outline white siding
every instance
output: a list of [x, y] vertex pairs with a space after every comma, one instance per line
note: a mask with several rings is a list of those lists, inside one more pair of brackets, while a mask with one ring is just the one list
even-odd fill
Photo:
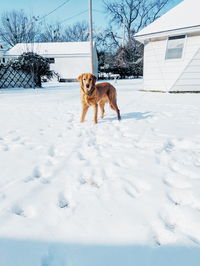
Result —
[[[185, 69], [188, 64], [194, 56], [197, 51], [200, 47], [200, 36], [195, 36], [186, 38], [185, 46], [183, 52], [183, 57], [180, 59], [174, 59], [166, 60], [165, 57], [166, 47], [167, 43], [167, 39], [165, 40], [154, 41], [150, 42], [145, 45], [144, 54], [144, 90], [148, 90], [169, 91], [175, 83]], [[189, 71], [192, 71], [196, 65], [199, 69], [199, 64], [198, 60], [194, 60], [192, 67]], [[197, 71], [197, 69], [194, 70]]]
[[174, 85], [171, 89], [171, 91], [200, 91], [200, 49], [198, 49], [198, 50], [194, 56], [188, 64], [177, 80]]
[[[51, 70], [53, 70], [59, 74], [61, 78], [66, 79], [75, 79], [82, 73], [92, 72], [91, 71], [91, 66], [90, 55], [88, 54], [89, 55], [79, 56], [57, 57], [53, 57], [55, 58], [55, 63], [50, 65]], [[98, 78], [98, 61], [96, 52], [94, 49], [94, 73]]]
[[55, 59], [55, 63], [50, 65], [51, 70], [53, 70], [59, 74], [61, 78], [66, 79], [76, 79], [81, 73], [86, 72], [91, 72], [90, 69], [90, 56], [88, 55], [89, 56], [69, 57], [54, 57]]

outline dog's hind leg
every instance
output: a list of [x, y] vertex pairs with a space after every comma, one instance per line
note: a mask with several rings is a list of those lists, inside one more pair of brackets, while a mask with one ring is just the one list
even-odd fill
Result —
[[101, 102], [99, 104], [101, 112], [101, 116], [102, 120], [104, 118], [105, 108], [104, 110], [105, 103]]
[[[109, 101], [109, 104], [111, 108], [117, 112], [118, 121], [119, 120], [121, 120], [120, 110], [118, 108], [116, 98], [116, 91], [111, 90], [113, 91], [108, 91], [107, 93]], [[113, 88], [114, 90], [116, 89], [114, 88]]]
[[119, 120], [121, 120], [120, 110], [118, 108], [116, 101], [115, 101], [111, 103], [110, 104], [111, 108], [116, 111], [118, 119]]
[[111, 100], [109, 97], [109, 103], [111, 108], [117, 112], [118, 121], [119, 120], [121, 120], [120, 110], [118, 108], [116, 101], [117, 100], [112, 98]]

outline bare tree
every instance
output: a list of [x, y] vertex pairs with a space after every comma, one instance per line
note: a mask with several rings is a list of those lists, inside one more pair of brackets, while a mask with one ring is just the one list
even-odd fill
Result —
[[101, 56], [101, 61], [102, 68], [106, 68], [111, 72], [120, 74], [121, 77], [130, 76], [137, 76], [142, 75], [143, 55], [143, 45], [138, 42], [134, 39], [134, 34], [153, 21], [160, 16], [164, 9], [171, 0], [103, 0], [104, 6], [107, 13], [110, 19], [110, 23], [108, 28], [97, 36], [98, 43], [98, 47], [101, 52], [108, 51], [113, 55], [112, 59], [109, 63], [105, 61], [103, 56]]
[[78, 22], [72, 25], [67, 27], [64, 32], [64, 40], [67, 41], [71, 42], [74, 41], [88, 41], [89, 39], [89, 34], [88, 25], [86, 21], [81, 21], [83, 22]]
[[108, 28], [95, 34], [95, 39], [97, 47], [99, 51], [104, 51], [104, 50], [108, 51], [112, 51], [113, 52], [116, 48], [120, 47], [121, 40], [121, 36], [115, 31], [111, 25]]
[[58, 21], [57, 23], [52, 25], [50, 24], [45, 24], [45, 25], [44, 29], [39, 38], [40, 41], [45, 42], [58, 42], [63, 41], [63, 30], [60, 23]]
[[38, 29], [36, 29], [36, 20], [38, 20], [34, 17], [29, 17], [25, 14], [23, 10], [18, 11], [12, 10], [14, 11], [3, 13], [2, 17], [1, 18], [0, 33], [0, 37], [3, 42], [4, 42], [6, 46], [11, 47], [18, 43], [24, 42], [28, 43], [29, 42], [33, 42], [35, 39], [38, 33]]
[[[161, 15], [161, 13], [164, 8], [169, 2], [169, 0], [121, 0], [117, 1], [103, 0], [106, 11], [110, 17], [111, 26], [107, 31], [107, 36], [108, 32], [113, 41], [113, 44], [120, 46], [123, 38], [124, 38], [126, 42], [129, 42], [134, 34], [147, 25], [152, 22]], [[121, 28], [120, 34], [124, 28], [124, 35], [123, 37], [115, 33], [113, 29], [113, 25]]]

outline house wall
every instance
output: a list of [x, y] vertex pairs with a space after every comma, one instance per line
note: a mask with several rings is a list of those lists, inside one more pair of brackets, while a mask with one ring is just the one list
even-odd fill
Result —
[[[183, 55], [181, 59], [175, 59], [165, 60], [165, 55], [167, 43], [167, 38], [163, 40], [151, 41], [145, 44], [144, 53], [144, 89], [146, 90], [169, 91], [174, 85], [179, 78], [181, 74], [186, 68], [186, 67], [190, 62], [193, 57], [200, 47], [200, 35], [193, 36], [189, 36], [186, 38], [185, 47], [184, 45]], [[191, 71], [191, 79], [193, 75]]]
[[[91, 66], [90, 55], [78, 55], [80, 56], [75, 56], [59, 57], [57, 56], [51, 57], [55, 58], [55, 62], [56, 63], [50, 64], [50, 69], [53, 70], [59, 74], [61, 78], [66, 79], [76, 79], [81, 73], [90, 72], [91, 72]], [[98, 61], [96, 51], [94, 51], [94, 73], [97, 77], [98, 75]]]
[[197, 52], [196, 52], [194, 56], [188, 64], [175, 83], [170, 90], [173, 91], [200, 91], [200, 47]]
[[76, 57], [74, 56], [62, 57], [58, 57], [54, 56], [56, 62], [50, 65], [50, 69], [53, 70], [59, 74], [61, 79], [76, 79], [81, 73], [86, 72], [90, 72], [90, 57], [88, 56], [80, 56]]

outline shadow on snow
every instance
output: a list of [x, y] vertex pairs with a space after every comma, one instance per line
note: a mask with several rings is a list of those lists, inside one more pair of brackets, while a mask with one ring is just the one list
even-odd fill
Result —
[[[152, 112], [131, 112], [133, 113], [129, 113], [121, 114], [121, 116], [122, 120], [133, 119], [138, 120], [142, 120], [150, 118], [151, 118], [154, 116], [150, 113]], [[118, 119], [114, 116], [115, 117], [105, 118], [104, 119], [104, 120], [111, 121]]]
[[34, 240], [1, 239], [0, 240], [0, 265], [3, 266], [200, 266], [200, 248], [195, 246], [172, 246], [168, 245], [156, 247], [133, 245], [122, 245], [84, 244], [49, 242], [45, 242]]

